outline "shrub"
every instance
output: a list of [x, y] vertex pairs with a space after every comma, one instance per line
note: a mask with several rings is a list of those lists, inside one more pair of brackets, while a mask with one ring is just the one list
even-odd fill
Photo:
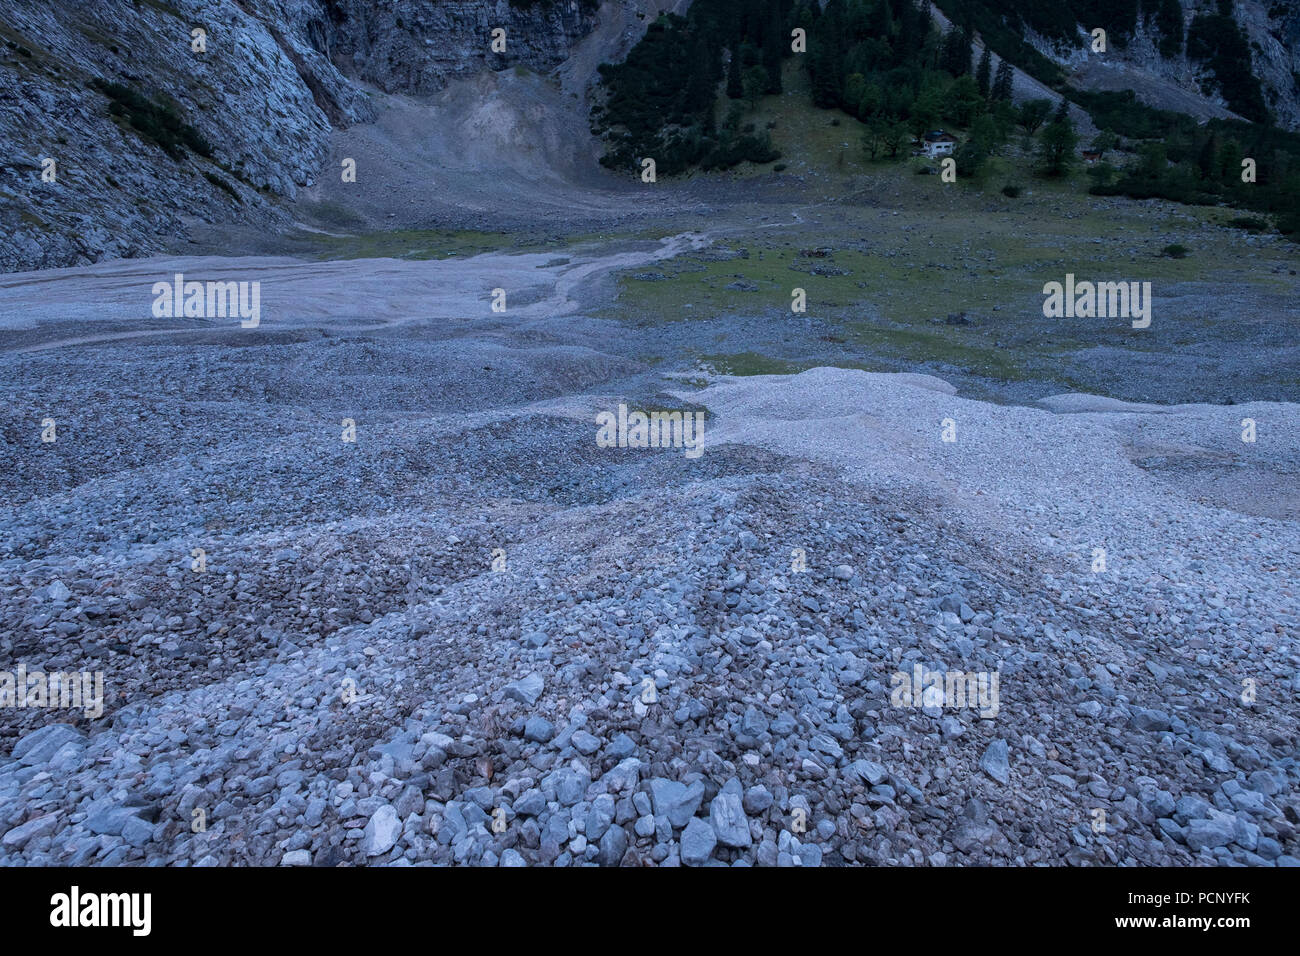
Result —
[[774, 149], [766, 133], [756, 135], [722, 136], [715, 146], [705, 155], [700, 165], [703, 170], [708, 171], [728, 169], [746, 161], [758, 164], [764, 164], [780, 158], [780, 153]]
[[1245, 216], [1235, 218], [1229, 221], [1227, 225], [1253, 233], [1258, 233], [1266, 231], [1270, 228], [1267, 221], [1259, 217]]
[[214, 185], [223, 190], [233, 197], [238, 203], [243, 201], [233, 186], [223, 178], [210, 171], [205, 173], [205, 177]]
[[204, 157], [211, 157], [213, 153], [212, 145], [193, 127], [185, 122], [172, 106], [159, 100], [151, 100], [139, 92], [119, 83], [95, 79], [91, 85], [110, 99], [109, 113], [123, 119], [143, 138], [156, 144], [175, 160], [184, 159], [186, 149]]
[[1181, 259], [1186, 257], [1190, 250], [1186, 247], [1178, 243], [1174, 243], [1164, 247], [1161, 252], [1162, 256], [1175, 259]]
[[1020, 186], [1012, 184], [1007, 184], [1002, 187], [1001, 191], [1004, 196], [1014, 199], [1020, 197], [1022, 190]]

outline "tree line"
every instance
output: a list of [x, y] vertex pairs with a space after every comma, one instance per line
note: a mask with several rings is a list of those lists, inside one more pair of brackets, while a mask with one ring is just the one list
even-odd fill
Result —
[[[906, 0], [774, 0], [696, 0], [685, 16], [670, 14], [657, 18], [623, 63], [601, 65], [603, 99], [593, 108], [593, 132], [605, 139], [604, 165], [632, 171], [645, 156], [655, 159], [658, 174], [729, 168], [745, 161], [770, 162], [779, 157], [768, 133], [745, 119], [760, 97], [782, 91], [782, 65], [792, 54], [792, 30], [805, 30], [801, 64], [808, 74], [813, 106], [840, 109], [864, 123], [863, 147], [869, 159], [888, 159], [910, 154], [912, 141], [941, 126], [966, 133], [955, 157], [959, 176], [978, 176], [1020, 128], [1042, 175], [1063, 176], [1075, 165], [1078, 137], [1067, 111], [1072, 100], [1090, 113], [1102, 133], [1091, 147], [1104, 158], [1089, 170], [1093, 193], [1165, 198], [1181, 202], [1220, 202], [1279, 215], [1279, 227], [1294, 234], [1300, 202], [1300, 138], [1272, 127], [1250, 67], [1250, 50], [1233, 16], [1233, 0], [1218, 0], [1215, 12], [1198, 14], [1184, 37], [1180, 0], [997, 0], [996, 8], [983, 0], [937, 0], [954, 26], [942, 34], [925, 6]], [[1078, 23], [1106, 23], [1109, 41], [1124, 43], [1142, 21], [1157, 32], [1167, 56], [1183, 51], [1206, 62], [1230, 105], [1261, 122], [1216, 121], [1200, 126], [1187, 115], [1147, 108], [1129, 94], [1070, 91], [1055, 107], [1046, 98], [1013, 104], [1013, 56], [1022, 51], [1021, 30], [1027, 26], [1054, 40], [1078, 41]], [[1257, 161], [1256, 181], [1242, 183], [1240, 162], [1248, 157]], [[1122, 149], [1135, 154], [1124, 170], [1104, 160]], [[971, 53], [976, 34], [984, 41], [978, 60]]]

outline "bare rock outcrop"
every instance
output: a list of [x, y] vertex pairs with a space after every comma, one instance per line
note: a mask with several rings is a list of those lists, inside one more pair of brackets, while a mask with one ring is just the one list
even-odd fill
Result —
[[[374, 119], [367, 83], [392, 92], [430, 93], [456, 76], [517, 65], [549, 70], [593, 25], [591, 0], [539, 0], [529, 3], [333, 0], [67, 0], [56, 7], [0, 0], [0, 138], [7, 144], [0, 166], [0, 273], [63, 266], [155, 253], [185, 237], [195, 224], [243, 222], [274, 227], [290, 221], [282, 202], [314, 184], [327, 157], [330, 131]], [[491, 31], [497, 24], [506, 31], [506, 53], [491, 52]]]

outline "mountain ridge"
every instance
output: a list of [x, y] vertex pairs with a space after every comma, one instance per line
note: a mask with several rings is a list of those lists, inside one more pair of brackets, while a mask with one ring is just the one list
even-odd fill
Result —
[[[6, 229], [0, 239], [0, 271], [11, 272], [154, 254], [223, 224], [281, 235], [305, 214], [295, 201], [315, 192], [322, 179], [336, 174], [338, 132], [375, 121], [388, 96], [436, 97], [450, 83], [512, 68], [540, 71], [557, 80], [572, 115], [557, 119], [576, 133], [596, 66], [604, 59], [620, 60], [658, 14], [688, 10], [690, 0], [571, 0], [392, 2], [349, 0], [68, 0], [58, 11], [0, 0], [0, 134], [11, 147], [0, 160], [0, 204]], [[1104, 58], [1082, 46], [1083, 26], [1052, 36], [1020, 23], [1021, 37], [1081, 89], [1133, 88], [1141, 100], [1207, 118], [1233, 114], [1184, 53], [1165, 57], [1144, 13], [1130, 36], [1117, 30]], [[1300, 123], [1300, 3], [1242, 0], [1231, 7], [1264, 68], [1263, 83], [1278, 121], [1293, 128]], [[159, 149], [160, 124], [191, 128], [211, 146], [211, 155]], [[1218, 0], [1193, 0], [1180, 6], [1186, 28], [1216, 8]], [[942, 2], [935, 20], [981, 7]], [[494, 24], [506, 30], [505, 53], [489, 49]], [[975, 32], [976, 48], [999, 48], [999, 36]], [[1025, 89], [1047, 90], [1030, 72], [1016, 71]], [[117, 100], [103, 93], [104, 81], [123, 87]], [[1087, 114], [1075, 108], [1075, 123], [1088, 132]], [[426, 122], [441, 122], [431, 107]]]

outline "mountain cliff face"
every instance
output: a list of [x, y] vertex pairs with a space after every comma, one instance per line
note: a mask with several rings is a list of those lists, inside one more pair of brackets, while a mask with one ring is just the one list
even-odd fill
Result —
[[[316, 49], [324, 51], [347, 73], [389, 92], [428, 93], [441, 89], [449, 77], [519, 64], [545, 70], [565, 61], [573, 45], [591, 30], [595, 0], [531, 0], [493, 3], [482, 0], [298, 0], [297, 6], [303, 9], [307, 38]], [[505, 52], [493, 52], [490, 40], [494, 28], [505, 29]]]
[[[1279, 125], [1292, 130], [1300, 130], [1300, 0], [1238, 0], [1235, 16], [1249, 40], [1253, 57], [1253, 70], [1260, 80], [1266, 102]], [[1203, 0], [1200, 7], [1209, 7]]]
[[[1120, 44], [1112, 44], [1103, 58], [1084, 48], [1077, 48], [1062, 61], [1075, 70], [1072, 79], [1081, 85], [1102, 89], [1133, 89], [1154, 105], [1204, 116], [1238, 115], [1255, 120], [1254, 110], [1267, 110], [1280, 126], [1293, 129], [1300, 127], [1300, 0], [1260, 2], [1253, 0], [1236, 0], [1231, 15], [1223, 14], [1219, 0], [1184, 0], [1182, 20], [1184, 42], [1180, 44], [1160, 27], [1154, 16], [1138, 18], [1132, 33]], [[1234, 25], [1241, 39], [1235, 47], [1242, 56], [1240, 70], [1258, 81], [1258, 101], [1255, 92], [1223, 74], [1233, 68], [1224, 58], [1230, 47], [1221, 42], [1226, 37], [1231, 41]]]
[[[329, 159], [330, 133], [375, 119], [374, 91], [422, 96], [441, 90], [451, 79], [517, 65], [548, 71], [565, 62], [559, 77], [566, 95], [581, 98], [597, 62], [620, 59], [661, 10], [685, 11], [691, 0], [598, 0], [62, 0], [56, 5], [0, 0], [0, 203], [0, 272], [51, 267], [157, 252], [208, 223], [249, 223], [276, 229], [292, 216], [283, 202], [312, 187]], [[940, 10], [966, 14], [996, 50], [1004, 39], [1024, 54], [1012, 61], [1038, 75], [1028, 58], [1082, 89], [1131, 89], [1152, 105], [1209, 117], [1240, 112], [1243, 61], [1246, 87], [1257, 82], [1259, 100], [1285, 128], [1300, 129], [1300, 0], [936, 0]], [[1103, 57], [1083, 43], [1093, 25], [1106, 25], [1113, 41]], [[1214, 46], [1230, 21], [1242, 32], [1233, 59]], [[505, 30], [505, 52], [491, 49], [494, 28]]]
[[[286, 219], [276, 197], [292, 198], [315, 180], [326, 157], [330, 130], [374, 119], [365, 83], [389, 92], [429, 93], [451, 78], [484, 69], [521, 65], [545, 70], [558, 64], [595, 22], [592, 0], [123, 0], [63, 0], [57, 5], [0, 0], [0, 138], [7, 146], [0, 158], [0, 271], [54, 267], [151, 253], [195, 223], [236, 221], [275, 224]], [[505, 29], [505, 53], [491, 52], [491, 30]]]
[[[1021, 45], [1018, 65], [1034, 68], [1027, 60], [1041, 55], [1038, 66], [1059, 66], [1073, 85], [1089, 89], [1115, 90], [1132, 89], [1148, 104], [1205, 117], [1236, 115], [1255, 120], [1270, 112], [1279, 126], [1300, 130], [1300, 0], [1052, 0], [935, 0], [955, 23], [967, 15], [995, 46]], [[1108, 43], [1103, 53], [1091, 50], [1091, 30], [1106, 29]]]

